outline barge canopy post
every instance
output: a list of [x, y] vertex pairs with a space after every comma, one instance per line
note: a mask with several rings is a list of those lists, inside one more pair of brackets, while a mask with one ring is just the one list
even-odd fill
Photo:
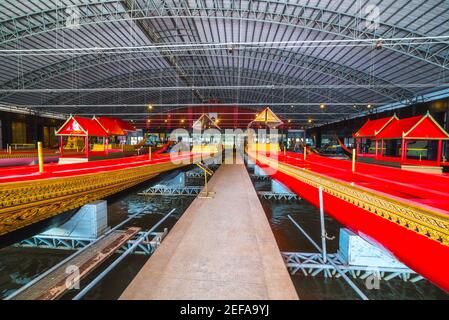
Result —
[[[328, 259], [329, 265], [330, 263], [333, 267], [348, 284], [359, 296], [362, 300], [369, 300], [368, 298], [354, 283], [341, 269], [340, 267], [336, 265], [334, 261], [332, 259]], [[297, 228], [309, 241], [321, 254], [323, 252], [321, 248], [319, 246], [301, 226], [289, 215], [286, 216], [290, 219], [290, 220]]]
[[60, 136], [60, 157], [64, 156], [63, 155], [63, 151], [64, 147], [63, 142], [64, 144], [63, 137], [64, 136]]
[[441, 165], [442, 149], [442, 140], [440, 140], [442, 139], [438, 140], [437, 157], [436, 155], [437, 166], [439, 167]]
[[356, 160], [356, 151], [354, 148], [352, 151], [352, 170], [353, 174], [355, 172]]
[[384, 144], [384, 140], [381, 140], [381, 154], [380, 152], [381, 159], [384, 155], [384, 147], [385, 149]]
[[42, 142], [38, 142], [37, 144], [38, 150], [38, 159], [39, 169], [39, 173], [43, 173], [44, 172], [43, 163], [44, 163], [43, 158]]
[[401, 150], [401, 163], [404, 163], [406, 158], [406, 154], [405, 150], [406, 146], [405, 143], [405, 139], [402, 139]]
[[375, 159], [378, 159], [378, 140], [376, 140], [375, 143]]
[[85, 155], [88, 160], [89, 157], [89, 136], [90, 135], [86, 134], [85, 139]]
[[[320, 214], [321, 231], [322, 249], [322, 255], [324, 263], [327, 263], [327, 258], [326, 239], [326, 235], [324, 219], [324, 211], [323, 196], [323, 192], [322, 187], [319, 187], [319, 194]], [[353, 154], [355, 154], [355, 149], [353, 149]]]

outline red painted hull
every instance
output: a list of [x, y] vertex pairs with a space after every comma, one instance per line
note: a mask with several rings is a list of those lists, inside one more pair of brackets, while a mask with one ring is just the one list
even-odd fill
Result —
[[[327, 193], [323, 193], [325, 212], [350, 229], [363, 237], [379, 244], [394, 255], [397, 259], [441, 288], [449, 292], [449, 278], [448, 274], [449, 266], [449, 247], [435, 241], [372, 213], [331, 195]], [[315, 206], [319, 207], [318, 189], [300, 181], [284, 173], [278, 171], [270, 175], [281, 182], [301, 197]], [[256, 163], [263, 168], [265, 165], [257, 161]]]
[[6, 168], [4, 168], [0, 174], [0, 183], [15, 182], [38, 180], [56, 178], [75, 176], [83, 174], [96, 173], [108, 171], [112, 171], [134, 167], [144, 166], [150, 164], [154, 164], [168, 162], [173, 160], [180, 161], [187, 158], [187, 159], [193, 157], [189, 152], [185, 152], [178, 155], [162, 154], [154, 154], [150, 161], [148, 155], [134, 156], [128, 157], [71, 164], [49, 164], [44, 166], [44, 173], [39, 174], [37, 165], [21, 166]]

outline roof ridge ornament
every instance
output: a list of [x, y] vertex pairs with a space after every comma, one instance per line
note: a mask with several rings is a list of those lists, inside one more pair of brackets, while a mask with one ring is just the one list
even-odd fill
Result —
[[257, 114], [255, 120], [254, 120], [248, 124], [248, 128], [251, 124], [256, 123], [263, 123], [267, 126], [271, 128], [275, 128], [283, 124], [283, 121], [267, 106], [263, 111]]
[[204, 113], [192, 124], [192, 128], [202, 130], [203, 128], [203, 126], [205, 130], [207, 125], [210, 128], [212, 126], [220, 130], [221, 128], [217, 125], [217, 121], [212, 120], [212, 119], [208, 114]]

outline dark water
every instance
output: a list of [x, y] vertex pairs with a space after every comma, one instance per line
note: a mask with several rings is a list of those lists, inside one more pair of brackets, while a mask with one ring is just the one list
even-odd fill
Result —
[[30, 281], [37, 276], [64, 259], [72, 253], [70, 251], [38, 249], [30, 249], [8, 247], [0, 250], [0, 298], [4, 298]]
[[[146, 214], [129, 222], [126, 226], [137, 226], [147, 231], [166, 214], [175, 207], [177, 211], [161, 224], [156, 231], [162, 231], [166, 228], [170, 229], [176, 222], [195, 198], [190, 196], [165, 196], [145, 197], [136, 194], [156, 184], [170, 184], [175, 176], [182, 171], [175, 171], [160, 176], [136, 187], [128, 190], [113, 197], [108, 198], [108, 226], [113, 227], [131, 215], [139, 212], [147, 206]], [[12, 246], [0, 249], [0, 298], [4, 298], [56, 264], [75, 252], [68, 250], [55, 250], [22, 248]], [[135, 255], [129, 255], [93, 289], [86, 295], [84, 299], [117, 299], [141, 268], [148, 258], [147, 256]], [[117, 258], [118, 254], [115, 254], [99, 268], [93, 272], [81, 282], [81, 287], [97, 276], [111, 262]], [[202, 179], [187, 180], [188, 185], [201, 185]], [[73, 290], [62, 297], [68, 300], [78, 292]]]
[[[303, 227], [316, 243], [320, 244], [321, 239], [320, 228], [319, 210], [303, 200], [293, 202], [265, 200], [261, 200], [279, 247], [283, 251], [318, 252], [286, 216], [289, 215]], [[367, 289], [364, 280], [351, 279], [370, 299], [380, 300], [433, 299], [449, 299], [449, 295], [424, 279], [416, 283], [406, 282], [400, 279], [394, 279], [387, 281], [380, 280], [379, 289]], [[339, 299], [360, 299], [357, 295], [343, 279], [305, 276], [299, 273], [292, 276], [293, 282], [301, 299], [307, 300]], [[329, 253], [335, 253], [338, 248], [339, 230], [343, 226], [329, 216], [325, 215], [326, 232], [331, 236], [335, 236], [334, 240], [327, 241], [327, 248]], [[256, 189], [260, 191], [269, 191], [271, 187], [271, 181], [260, 181], [252, 179]]]

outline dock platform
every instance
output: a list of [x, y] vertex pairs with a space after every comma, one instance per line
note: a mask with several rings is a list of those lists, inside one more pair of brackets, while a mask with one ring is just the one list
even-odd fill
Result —
[[71, 272], [67, 272], [74, 266], [78, 268], [79, 272], [79, 278], [81, 279], [97, 267], [109, 257], [126, 242], [139, 232], [141, 228], [131, 227], [123, 231], [117, 230], [112, 232], [88, 248], [59, 266], [31, 285], [13, 297], [12, 300], [53, 300], [59, 298], [69, 289], [66, 284], [69, 278], [74, 276]]
[[243, 164], [222, 164], [211, 179], [208, 187], [216, 193], [212, 199], [196, 198], [162, 243], [158, 250], [150, 258], [122, 295], [120, 299], [159, 299], [163, 300], [176, 299], [196, 300], [201, 299], [299, 299], [286, 267], [255, 189]]

